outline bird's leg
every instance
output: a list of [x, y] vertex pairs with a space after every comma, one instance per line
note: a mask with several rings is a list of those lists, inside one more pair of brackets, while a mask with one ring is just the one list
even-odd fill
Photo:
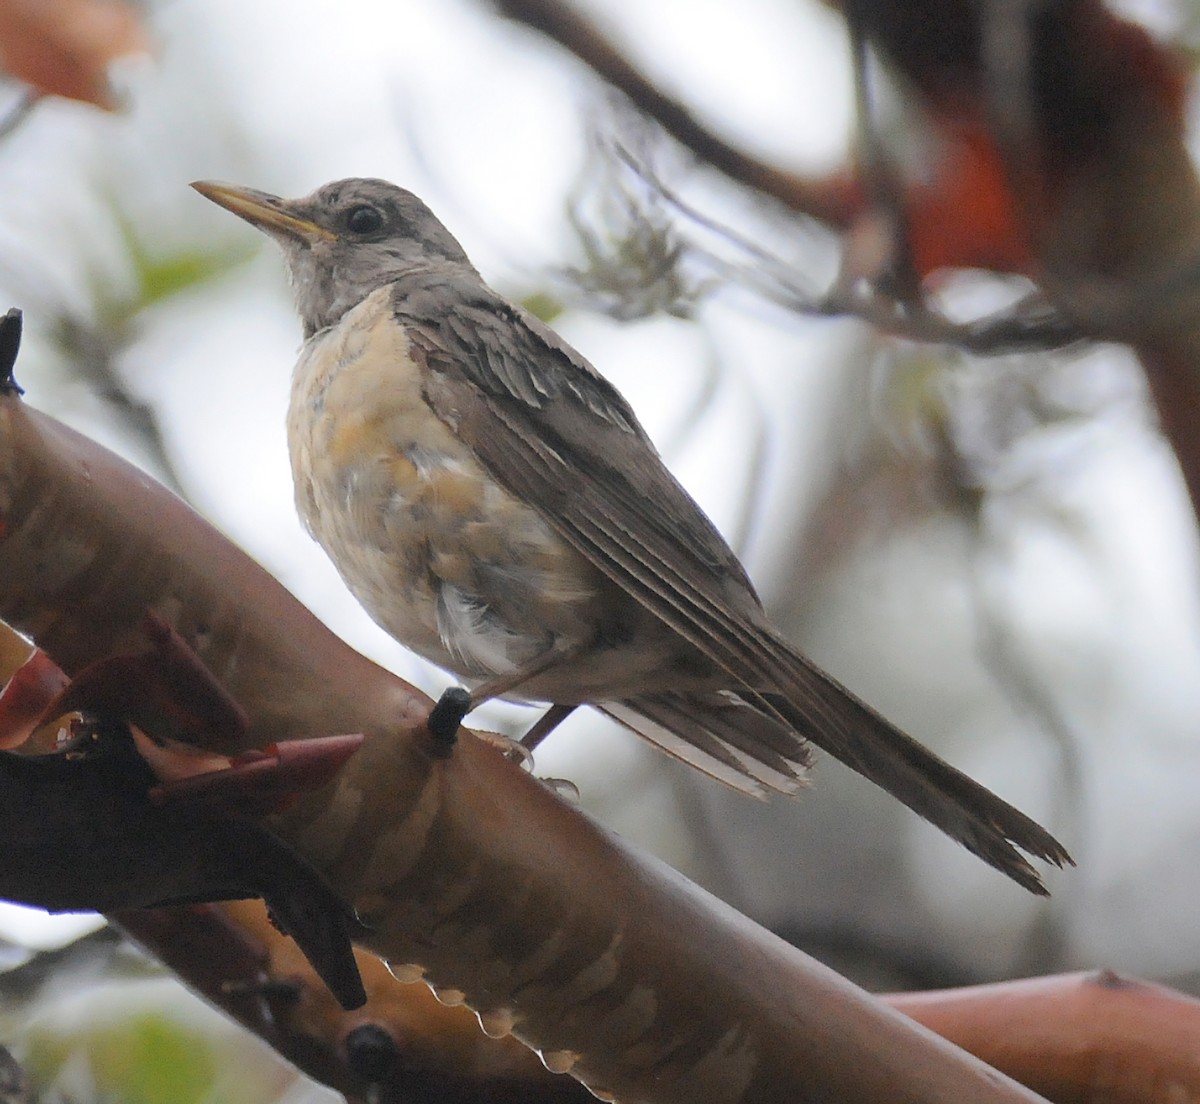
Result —
[[462, 687], [454, 686], [445, 690], [429, 714], [425, 725], [433, 740], [436, 753], [441, 757], [448, 757], [454, 746], [462, 721], [471, 708], [472, 702], [469, 692]]
[[[453, 747], [461, 722], [470, 711], [487, 701], [499, 697], [519, 687], [551, 667], [572, 658], [582, 650], [582, 645], [566, 649], [549, 649], [524, 666], [486, 680], [471, 691], [459, 686], [450, 687], [442, 694], [428, 718], [427, 727], [431, 735], [447, 756]], [[526, 750], [531, 751], [572, 712], [575, 705], [556, 705], [551, 706], [531, 728], [520, 743]]]
[[527, 752], [532, 753], [546, 737], [550, 735], [577, 707], [576, 705], [563, 705], [555, 704], [550, 706], [526, 732], [519, 742], [521, 747]]
[[500, 697], [518, 688], [548, 669], [574, 657], [581, 649], [580, 645], [569, 649], [549, 648], [522, 667], [495, 676], [479, 684], [470, 691], [471, 699], [471, 710], [489, 700]]
[[544, 711], [520, 740], [497, 734], [478, 733], [488, 742], [497, 746], [506, 758], [523, 766], [525, 770], [533, 771], [533, 752], [540, 744], [578, 706], [554, 704]]

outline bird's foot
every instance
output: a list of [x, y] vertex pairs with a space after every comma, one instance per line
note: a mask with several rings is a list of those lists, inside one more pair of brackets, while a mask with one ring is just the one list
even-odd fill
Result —
[[578, 785], [570, 779], [558, 777], [543, 776], [538, 779], [543, 785], [569, 804], [576, 805], [581, 804], [581, 793]]
[[[446, 758], [451, 754], [460, 728], [466, 716], [479, 702], [476, 696], [461, 686], [453, 686], [446, 689], [428, 715], [426, 726], [436, 754]], [[478, 732], [478, 736], [494, 746], [507, 758], [532, 774], [534, 770], [533, 751], [548, 734], [575, 709], [574, 705], [551, 705], [519, 741], [496, 733]], [[578, 800], [578, 791], [566, 780], [546, 779], [547, 784], [557, 792], [567, 789], [575, 790], [573, 797]]]
[[544, 786], [569, 803], [578, 805], [580, 801], [580, 792], [578, 787], [571, 779], [536, 775], [534, 755], [525, 738], [520, 740], [497, 733], [482, 731], [474, 734], [499, 751], [504, 757], [520, 766], [522, 770], [534, 777]]
[[534, 762], [532, 752], [521, 741], [499, 733], [480, 731], [475, 734], [486, 743], [495, 748], [509, 760], [519, 765], [528, 772], [532, 773]]

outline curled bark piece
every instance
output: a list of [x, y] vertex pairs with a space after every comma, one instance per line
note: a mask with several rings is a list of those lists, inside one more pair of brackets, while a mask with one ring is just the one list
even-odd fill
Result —
[[34, 649], [27, 660], [18, 668], [0, 690], [0, 749], [10, 749], [22, 745], [43, 721], [55, 700], [69, 684], [68, 677], [41, 649]]
[[355, 923], [351, 911], [303, 856], [250, 818], [223, 810], [200, 810], [183, 803], [153, 805], [146, 794], [156, 780], [126, 731], [102, 732], [88, 749], [32, 757], [0, 752], [0, 838], [4, 839], [0, 892], [5, 898], [54, 911], [109, 910], [150, 906], [177, 901], [207, 901], [261, 895], [345, 1007], [356, 1007], [366, 1000], [349, 945]]
[[242, 743], [247, 723], [244, 711], [181, 638], [153, 612], [148, 612], [142, 626], [147, 647], [135, 654], [109, 656], [88, 666], [72, 679], [62, 695], [48, 707], [48, 712], [57, 715], [72, 711], [87, 711], [123, 719], [159, 740], [175, 740], [219, 750]]

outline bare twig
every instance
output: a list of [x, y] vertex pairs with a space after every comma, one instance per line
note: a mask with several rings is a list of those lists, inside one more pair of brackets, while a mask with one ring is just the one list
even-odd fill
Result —
[[184, 490], [153, 407], [134, 396], [117, 370], [118, 339], [102, 326], [70, 311], [63, 311], [57, 321], [54, 337], [63, 353], [69, 358], [71, 366], [94, 392], [109, 404], [114, 418], [119, 419], [122, 429], [140, 444], [157, 474], [178, 494], [183, 495]]
[[1196, 415], [1200, 408], [1200, 373], [1196, 369], [1196, 358], [1187, 356], [1169, 345], [1148, 345], [1138, 350], [1158, 416], [1160, 428], [1171, 445], [1178, 460], [1195, 514], [1200, 518], [1200, 418]]
[[563, 274], [574, 291], [582, 293], [582, 305], [625, 322], [661, 313], [687, 318], [708, 289], [683, 271], [688, 252], [668, 211], [662, 191], [654, 186], [657, 174], [639, 171], [637, 166], [648, 163], [657, 134], [646, 135], [647, 127], [635, 121], [627, 131], [643, 146], [637, 159], [605, 128], [593, 124], [587, 145], [589, 156], [568, 199], [567, 216], [583, 251], [585, 264], [565, 269]]
[[[1012, 632], [987, 577], [988, 546], [984, 503], [977, 502], [971, 516], [968, 595], [971, 603], [978, 659], [1016, 714], [1024, 714], [1035, 727], [1037, 735], [1051, 743], [1057, 753], [1057, 784], [1053, 790], [1059, 796], [1052, 823], [1068, 838], [1080, 841], [1075, 857], [1086, 871], [1089, 856], [1084, 811], [1086, 788], [1084, 777], [1082, 735], [1058, 702], [1044, 674]], [[1065, 897], [1056, 897], [1038, 922], [1035, 937], [1028, 939], [1017, 973], [1037, 973], [1063, 960], [1068, 926], [1073, 907], [1081, 901], [1078, 883], [1064, 889]]]
[[493, 0], [494, 6], [504, 16], [533, 29], [558, 43], [620, 92], [685, 148], [726, 176], [833, 227], [848, 227], [861, 207], [859, 189], [848, 179], [810, 179], [782, 170], [733, 147], [700, 124], [682, 104], [665, 94], [626, 58], [620, 49], [595, 25], [565, 0]]
[[[850, 3], [846, 8], [853, 66], [859, 153], [870, 207], [884, 221], [888, 250], [884, 270], [875, 276], [875, 284], [891, 297], [906, 305], [918, 304], [923, 298], [912, 250], [901, 181], [885, 149], [879, 129], [872, 56], [859, 12], [861, 5]], [[852, 288], [854, 281], [852, 272], [843, 276], [844, 285]], [[853, 250], [848, 247], [844, 252], [844, 263], [853, 261]]]
[[23, 90], [15, 105], [0, 120], [0, 140], [5, 139], [17, 130], [28, 117], [34, 108], [44, 96], [39, 90], [30, 87]]
[[1039, 294], [1031, 294], [1013, 307], [964, 323], [954, 322], [921, 303], [906, 305], [872, 291], [850, 297], [829, 297], [810, 312], [831, 316], [848, 315], [866, 321], [884, 333], [918, 342], [944, 345], [979, 355], [1006, 355], [1014, 353], [1061, 350], [1087, 340], [1086, 335]]
[[[1059, 350], [1084, 341], [1087, 335], [1042, 295], [1033, 292], [1008, 309], [966, 323], [953, 322], [928, 306], [923, 300], [903, 301], [881, 289], [856, 283], [838, 283], [830, 293], [821, 297], [807, 285], [804, 277], [774, 253], [695, 207], [624, 145], [612, 141], [607, 152], [636, 175], [647, 195], [666, 205], [701, 234], [682, 238], [684, 249], [675, 248], [673, 255], [676, 265], [685, 261], [712, 274], [707, 286], [697, 279], [693, 284], [708, 291], [724, 286], [744, 288], [792, 313], [824, 317], [854, 316], [893, 336], [919, 342], [941, 344], [982, 355]], [[630, 215], [654, 225], [654, 217], [629, 208]]]

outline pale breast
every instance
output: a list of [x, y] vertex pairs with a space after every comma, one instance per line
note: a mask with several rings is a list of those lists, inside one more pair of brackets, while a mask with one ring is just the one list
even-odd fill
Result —
[[600, 579], [594, 569], [556, 535], [537, 511], [518, 502], [487, 476], [470, 451], [430, 409], [422, 395], [422, 368], [409, 356], [407, 340], [392, 316], [389, 289], [381, 289], [306, 343], [295, 371], [287, 428], [298, 510], [308, 529], [330, 555], [352, 592], [381, 626], [407, 646], [466, 677], [484, 677], [519, 667], [548, 648], [585, 642], [595, 630]]

